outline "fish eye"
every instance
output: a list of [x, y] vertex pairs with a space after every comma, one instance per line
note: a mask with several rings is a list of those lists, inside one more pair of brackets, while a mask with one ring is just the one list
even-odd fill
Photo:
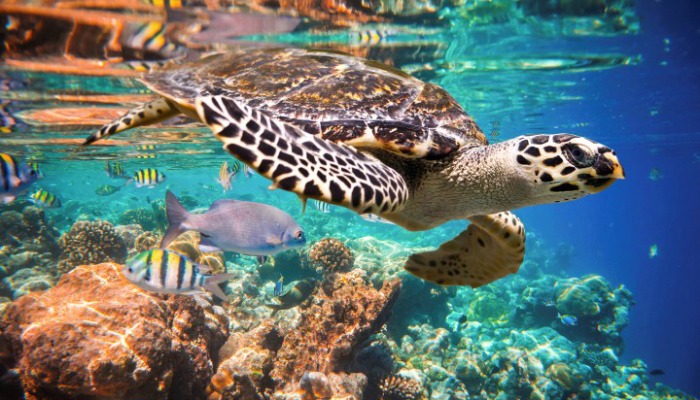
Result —
[[303, 231], [299, 230], [297, 230], [294, 235], [296, 239], [301, 240], [304, 238], [304, 234]]
[[36, 171], [32, 169], [30, 169], [30, 175], [34, 176], [36, 175]]
[[577, 144], [570, 144], [563, 147], [564, 154], [569, 161], [575, 166], [580, 168], [584, 168], [592, 166], [594, 164], [595, 158], [589, 149], [586, 148]]
[[128, 270], [129, 273], [133, 273], [133, 268], [131, 267], [129, 267]]

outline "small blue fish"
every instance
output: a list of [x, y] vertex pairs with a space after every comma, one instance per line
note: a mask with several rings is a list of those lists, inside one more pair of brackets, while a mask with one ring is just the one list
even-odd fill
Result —
[[275, 284], [273, 292], [273, 295], [278, 297], [282, 295], [283, 287], [283, 280], [284, 280], [283, 276], [280, 276], [280, 277], [276, 283]]
[[569, 326], [576, 326], [578, 321], [576, 316], [570, 315], [562, 315], [558, 312], [558, 317], [560, 320], [562, 324]]
[[12, 202], [18, 195], [25, 193], [28, 188], [37, 180], [37, 172], [31, 168], [24, 162], [18, 163], [14, 157], [5, 153], [0, 153], [0, 202], [7, 204]]
[[654, 181], [658, 181], [663, 178], [663, 175], [660, 170], [656, 168], [652, 168], [648, 176], [650, 180]]
[[658, 245], [654, 244], [650, 246], [649, 251], [649, 258], [652, 259], [658, 256], [659, 254]]

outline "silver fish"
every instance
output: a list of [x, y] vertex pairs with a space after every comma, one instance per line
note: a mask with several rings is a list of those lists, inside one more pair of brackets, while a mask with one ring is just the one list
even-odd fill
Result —
[[225, 301], [229, 300], [218, 285], [226, 280], [234, 278], [236, 274], [228, 274], [206, 275], [210, 268], [200, 265], [177, 253], [170, 251], [154, 249], [139, 254], [127, 263], [122, 270], [122, 274], [131, 282], [146, 290], [164, 293], [185, 294], [194, 294], [201, 293], [203, 288]]
[[173, 193], [168, 191], [166, 195], [166, 210], [169, 223], [168, 229], [162, 240], [160, 247], [165, 248], [182, 233], [188, 230], [194, 230], [201, 233], [200, 250], [205, 252], [218, 251], [230, 251], [250, 255], [262, 256], [271, 255], [284, 250], [304, 245], [306, 241], [304, 231], [290, 215], [277, 208], [265, 204], [227, 199], [215, 201], [205, 214], [192, 214], [183, 207]]
[[37, 172], [31, 168], [24, 162], [18, 163], [14, 157], [5, 153], [0, 153], [0, 202], [5, 203], [10, 203], [19, 195], [24, 193], [37, 179]]

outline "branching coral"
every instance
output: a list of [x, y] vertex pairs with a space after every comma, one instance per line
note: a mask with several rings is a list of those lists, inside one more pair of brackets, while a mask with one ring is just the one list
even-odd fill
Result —
[[320, 273], [346, 272], [352, 269], [354, 265], [355, 257], [352, 251], [343, 243], [337, 239], [329, 238], [325, 238], [314, 244], [309, 251], [308, 256], [308, 266]]
[[117, 232], [112, 224], [106, 221], [77, 221], [68, 232], [61, 236], [59, 244], [63, 252], [59, 258], [58, 267], [59, 274], [64, 274], [79, 265], [88, 265], [111, 261], [121, 264], [125, 262], [127, 255], [127, 247], [123, 239]]
[[414, 400], [423, 399], [423, 389], [421, 384], [417, 380], [399, 375], [393, 375], [383, 380], [380, 386], [382, 393], [381, 400]]

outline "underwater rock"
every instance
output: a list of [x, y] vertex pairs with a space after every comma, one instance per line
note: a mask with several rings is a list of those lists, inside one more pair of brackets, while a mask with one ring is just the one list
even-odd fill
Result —
[[299, 382], [299, 389], [301, 396], [301, 400], [329, 399], [333, 396], [334, 392], [328, 379], [325, 374], [318, 372], [312, 372], [306, 371]]
[[58, 274], [64, 274], [79, 265], [95, 264], [103, 262], [125, 263], [127, 255], [127, 247], [124, 240], [115, 229], [113, 225], [106, 221], [97, 220], [95, 221], [79, 221], [74, 224], [69, 231], [61, 236], [59, 242], [62, 252], [58, 264]]
[[204, 389], [213, 375], [213, 363], [228, 334], [228, 321], [222, 309], [194, 296], [151, 294], [127, 282], [121, 274], [119, 265], [107, 263], [93, 266], [80, 266], [63, 276], [57, 286], [43, 293], [31, 293], [12, 303], [0, 324], [0, 332], [7, 341], [28, 399], [90, 398], [95, 399], [188, 399], [204, 398]]
[[16, 299], [28, 293], [39, 291], [47, 290], [55, 285], [55, 279], [53, 275], [41, 267], [37, 267], [31, 268], [20, 269], [11, 276], [3, 279], [2, 282], [3, 289], [7, 289], [11, 293], [12, 299]]
[[306, 261], [309, 267], [322, 274], [328, 274], [338, 272], [346, 272], [351, 270], [354, 265], [355, 257], [351, 249], [347, 247], [344, 243], [336, 239], [330, 238], [325, 238], [312, 245], [308, 252], [308, 256]]
[[[209, 388], [210, 399], [259, 398], [266, 392], [282, 395], [295, 393], [299, 389], [298, 384], [306, 372], [317, 372], [326, 375], [335, 396], [360, 399], [368, 384], [367, 377], [361, 373], [351, 373], [355, 370], [369, 370], [372, 366], [358, 366], [358, 361], [355, 357], [372, 334], [376, 334], [387, 321], [399, 293], [400, 284], [398, 280], [389, 281], [378, 291], [369, 284], [362, 270], [354, 270], [347, 273], [338, 273], [327, 291], [319, 290], [312, 296], [306, 308], [279, 311], [277, 320], [268, 319], [255, 329], [245, 333], [233, 333], [225, 348], [228, 355], [222, 353], [222, 362]], [[244, 397], [242, 393], [255, 393], [255, 397]], [[284, 321], [292, 315], [294, 321]]]

